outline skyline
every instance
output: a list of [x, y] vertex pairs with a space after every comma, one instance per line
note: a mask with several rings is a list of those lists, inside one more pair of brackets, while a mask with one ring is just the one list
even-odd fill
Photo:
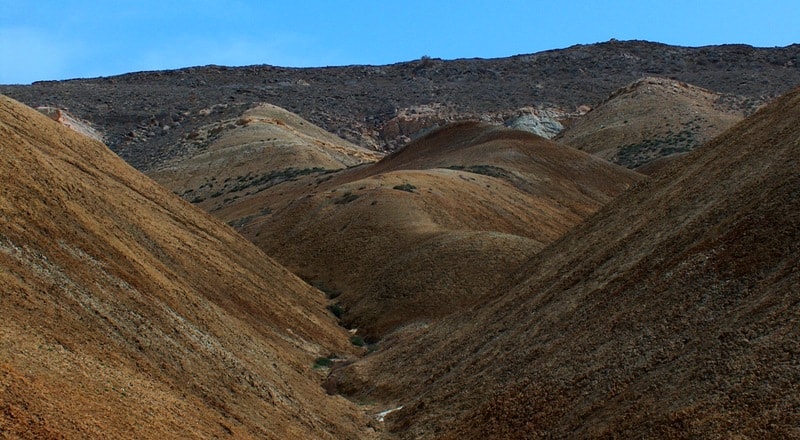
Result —
[[413, 60], [425, 56], [445, 59], [506, 57], [611, 40], [644, 40], [680, 46], [700, 46], [722, 44], [747, 44], [759, 47], [785, 46], [800, 42], [800, 32], [793, 21], [800, 15], [800, 3], [788, 1], [766, 1], [757, 6], [745, 1], [677, 1], [669, 3], [651, 3], [624, 1], [574, 2], [562, 6], [551, 2], [510, 0], [501, 3], [480, 1], [444, 2], [408, 1], [387, 6], [363, 0], [351, 1], [346, 9], [330, 1], [269, 2], [204, 0], [165, 3], [152, 0], [105, 2], [83, 0], [24, 2], [0, 0], [0, 84], [27, 84], [35, 81], [108, 76], [147, 70], [163, 70], [214, 64], [232, 66], [267, 64], [286, 67], [317, 67], [362, 64], [381, 65]]

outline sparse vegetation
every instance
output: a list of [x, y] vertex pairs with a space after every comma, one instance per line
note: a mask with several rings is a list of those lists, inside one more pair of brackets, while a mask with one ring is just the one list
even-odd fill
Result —
[[335, 299], [343, 293], [341, 291], [335, 288], [327, 286], [321, 283], [311, 281], [308, 283], [324, 293], [328, 299]]
[[336, 303], [331, 305], [327, 307], [336, 318], [341, 319], [343, 315], [344, 311], [343, 307], [340, 304]]
[[323, 173], [329, 170], [319, 167], [300, 169], [291, 167], [283, 170], [270, 171], [257, 177], [253, 176], [249, 173], [243, 177], [237, 177], [237, 184], [230, 189], [229, 192], [237, 192], [254, 186], [265, 185], [260, 190], [286, 181], [295, 180], [297, 177], [310, 174]]
[[397, 185], [393, 187], [393, 189], [398, 190], [404, 191], [408, 192], [413, 193], [415, 189], [417, 189], [415, 186], [409, 183], [405, 183], [403, 184]]
[[492, 177], [501, 178], [505, 178], [509, 177], [509, 173], [504, 169], [500, 167], [489, 165], [479, 165], [461, 166], [455, 165], [447, 167], [448, 169], [465, 171], [477, 174], [486, 175]]
[[356, 346], [361, 347], [362, 347], [366, 345], [366, 344], [363, 338], [359, 336], [355, 335], [350, 338], [351, 345], [352, 344]]
[[333, 360], [329, 357], [318, 357], [317, 359], [316, 357], [313, 367], [315, 369], [325, 368], [329, 368], [333, 365]]
[[614, 162], [632, 169], [640, 166], [654, 158], [690, 151], [698, 145], [694, 132], [687, 129], [677, 133], [673, 133], [664, 138], [649, 139], [639, 143], [622, 146], [612, 160]]
[[351, 202], [359, 198], [359, 195], [353, 193], [348, 191], [344, 193], [341, 197], [335, 200], [334, 201], [335, 204], [346, 204]]
[[232, 220], [228, 222], [229, 225], [237, 229], [242, 227], [250, 222], [254, 219], [261, 216], [268, 215], [272, 213], [272, 209], [268, 207], [261, 209], [258, 213], [247, 216], [240, 219]]

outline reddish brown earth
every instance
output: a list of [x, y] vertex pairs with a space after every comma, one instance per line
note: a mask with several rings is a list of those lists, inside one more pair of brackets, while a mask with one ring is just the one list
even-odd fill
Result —
[[0, 438], [368, 438], [375, 435], [361, 409], [339, 396], [327, 396], [320, 386], [322, 374], [312, 368], [315, 358], [335, 354], [346, 357], [359, 353], [326, 309], [324, 295], [301, 281], [226, 226], [177, 197], [128, 166], [102, 144], [71, 131], [39, 113], [5, 97], [0, 99], [0, 316]]
[[[0, 370], [0, 438], [367, 438], [383, 435], [404, 438], [494, 438], [699, 437], [800, 438], [800, 231], [799, 202], [800, 91], [795, 91], [692, 153], [697, 147], [800, 79], [797, 45], [769, 50], [734, 45], [694, 48], [617, 41], [495, 60], [422, 60], [394, 65], [311, 69], [206, 67], [0, 88], [35, 106], [50, 106], [57, 119], [105, 138], [123, 158], [235, 227], [266, 252], [137, 173], [105, 148], [4, 97], [0, 102]], [[275, 102], [362, 146], [389, 150], [437, 125], [468, 118], [509, 125], [532, 115], [568, 125], [561, 140], [654, 176], [651, 180], [572, 148], [526, 133], [465, 121], [425, 135], [375, 164], [378, 155], [323, 132], [298, 116], [272, 106], [247, 110], [262, 102]], [[341, 323], [375, 343], [365, 358], [325, 308], [333, 302], [343, 314]], [[390, 434], [364, 410], [400, 408], [385, 417]], [[325, 291], [332, 301], [278, 265], [267, 254]], [[342, 357], [332, 368], [312, 368], [316, 358]]]
[[340, 392], [381, 402], [387, 407], [404, 406], [386, 417], [388, 427], [402, 438], [800, 438], [800, 185], [800, 88], [795, 90], [625, 194], [536, 255], [518, 271], [518, 284], [494, 300], [397, 338], [391, 345], [336, 373]]
[[327, 291], [342, 310], [345, 326], [358, 328], [358, 332], [372, 341], [405, 324], [422, 324], [498, 295], [496, 289], [520, 264], [642, 178], [638, 174], [529, 133], [475, 122], [462, 122], [431, 133], [379, 162], [325, 175], [311, 176], [271, 187], [212, 212], [240, 229], [247, 237], [296, 274]]

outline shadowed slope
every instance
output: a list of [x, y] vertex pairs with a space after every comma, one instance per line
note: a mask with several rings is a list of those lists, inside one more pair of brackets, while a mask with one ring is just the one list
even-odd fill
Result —
[[453, 316], [405, 338], [340, 372], [340, 390], [405, 407], [386, 418], [392, 429], [409, 438], [535, 438], [638, 437], [671, 438], [730, 436], [789, 438], [800, 436], [800, 265], [800, 92], [799, 88], [696, 151], [668, 172], [625, 194], [532, 259], [520, 273], [521, 283], [506, 295], [480, 309]]
[[522, 262], [639, 179], [638, 175], [582, 152], [564, 147], [531, 134], [473, 122], [452, 124], [409, 144], [404, 149], [373, 165], [357, 167], [322, 178], [311, 178], [280, 185], [214, 213], [234, 223], [245, 235], [295, 273], [330, 292], [343, 307], [345, 324], [374, 339], [408, 322], [434, 319], [495, 295], [494, 289]]
[[346, 335], [324, 311], [323, 297], [232, 231], [135, 171], [98, 142], [90, 140], [5, 97], [0, 99], [0, 315], [0, 435], [40, 438], [213, 438], [231, 435], [241, 438], [352, 438], [369, 435], [359, 410], [342, 398], [325, 396], [311, 367], [315, 356], [353, 353]]
[[742, 111], [726, 107], [720, 94], [681, 82], [662, 78], [645, 78], [617, 91], [598, 107], [579, 119], [575, 123], [558, 135], [557, 140], [571, 146], [591, 153], [618, 164], [631, 168], [638, 168], [660, 158], [685, 153], [703, 144], [732, 126], [743, 118]]

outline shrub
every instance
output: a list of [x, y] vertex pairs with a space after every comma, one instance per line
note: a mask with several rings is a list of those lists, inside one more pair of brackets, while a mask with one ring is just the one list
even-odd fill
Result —
[[353, 336], [350, 338], [350, 342], [354, 345], [359, 347], [363, 347], [365, 344], [365, 342], [363, 338], [359, 336]]
[[330, 287], [318, 282], [311, 282], [310, 284], [319, 290], [326, 294], [328, 299], [334, 299], [341, 295], [342, 292], [336, 288]]
[[334, 201], [335, 204], [346, 204], [351, 202], [355, 200], [359, 197], [359, 195], [351, 193], [352, 192], [346, 192], [339, 198]]
[[470, 172], [475, 174], [479, 174], [499, 178], [505, 178], [509, 177], [508, 172], [503, 168], [490, 165], [477, 165], [463, 166], [456, 165], [447, 167], [448, 169], [465, 171]]
[[403, 184], [394, 186], [393, 189], [409, 192], [413, 193], [416, 188], [415, 186], [409, 183], [405, 183]]
[[322, 368], [329, 368], [332, 366], [333, 362], [331, 358], [327, 357], [319, 357], [315, 359], [314, 366], [315, 369]]
[[340, 304], [336, 303], [329, 306], [328, 307], [328, 308], [333, 314], [335, 316], [340, 319], [341, 319], [342, 316], [344, 312], [344, 310]]

